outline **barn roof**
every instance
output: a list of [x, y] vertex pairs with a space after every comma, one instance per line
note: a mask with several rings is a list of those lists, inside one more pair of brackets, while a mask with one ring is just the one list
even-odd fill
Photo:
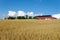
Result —
[[51, 17], [51, 15], [43, 15], [41, 16], [35, 16], [38, 17]]

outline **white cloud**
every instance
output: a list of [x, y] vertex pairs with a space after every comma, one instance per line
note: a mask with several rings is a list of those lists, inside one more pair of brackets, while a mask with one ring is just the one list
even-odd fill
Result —
[[27, 12], [27, 15], [30, 16], [34, 16], [34, 12]]
[[24, 11], [17, 11], [17, 13], [14, 11], [8, 11], [8, 16], [25, 16], [26, 15], [30, 16], [34, 16], [34, 12], [29, 12], [25, 13]]
[[18, 11], [17, 14], [17, 16], [25, 16], [27, 14], [23, 11]]
[[60, 14], [55, 14], [51, 16], [54, 17], [58, 19], [60, 19]]
[[8, 11], [8, 16], [15, 16], [16, 12], [14, 11]]
[[25, 16], [26, 15], [35, 17], [33, 16], [42, 16], [42, 13], [34, 14], [34, 12], [29, 12], [25, 13], [24, 11], [16, 11], [18, 12], [12, 11], [8, 11], [8, 16]]
[[44, 14], [41, 13], [37, 13], [39, 14], [35, 14], [35, 16], [42, 16]]

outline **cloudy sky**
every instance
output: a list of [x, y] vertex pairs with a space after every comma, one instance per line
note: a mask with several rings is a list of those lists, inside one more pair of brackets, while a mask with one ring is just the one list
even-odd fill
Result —
[[[24, 13], [34, 13], [34, 14], [42, 13], [43, 15], [52, 15], [52, 14], [57, 14], [60, 13], [60, 0], [0, 0], [0, 18], [2, 18], [8, 15], [10, 15], [10, 12], [13, 17], [14, 14], [17, 14], [18, 15], [18, 14], [20, 15], [19, 13], [24, 12]], [[11, 13], [11, 12], [13, 12]], [[20, 10], [21, 10], [21, 11]], [[13, 14], [12, 13], [13, 13]], [[23, 15], [23, 14], [22, 15]]]

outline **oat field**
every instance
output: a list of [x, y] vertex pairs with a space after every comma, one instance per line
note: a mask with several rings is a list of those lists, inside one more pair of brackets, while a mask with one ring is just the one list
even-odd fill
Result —
[[60, 20], [38, 20], [33, 19], [29, 20], [0, 20], [0, 40], [60, 40]]

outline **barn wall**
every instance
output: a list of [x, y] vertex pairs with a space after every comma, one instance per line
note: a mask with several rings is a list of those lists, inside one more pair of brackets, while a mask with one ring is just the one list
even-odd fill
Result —
[[52, 17], [39, 17], [36, 19], [41, 20], [54, 20], [54, 18]]

